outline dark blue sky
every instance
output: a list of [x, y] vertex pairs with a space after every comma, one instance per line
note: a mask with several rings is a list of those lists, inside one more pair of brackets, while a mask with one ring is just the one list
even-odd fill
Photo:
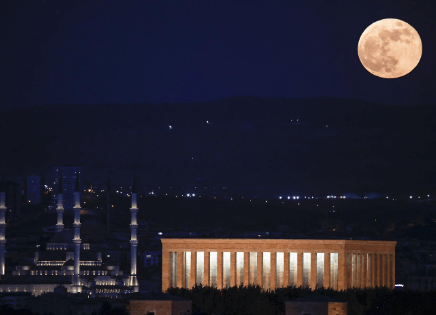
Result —
[[[164, 1], [68, 1], [28, 0], [28, 1], [0, 1], [0, 109], [43, 104], [86, 104], [143, 102], [152, 103], [212, 100], [241, 95], [294, 98], [322, 96], [350, 97], [391, 104], [434, 104], [436, 94], [435, 55], [436, 6], [430, 1], [349, 1], [319, 1], [202, 0]], [[361, 66], [357, 53], [357, 43], [362, 32], [372, 23], [383, 18], [398, 18], [412, 25], [420, 34], [423, 44], [423, 56], [416, 69], [404, 77], [392, 80], [375, 77]]]

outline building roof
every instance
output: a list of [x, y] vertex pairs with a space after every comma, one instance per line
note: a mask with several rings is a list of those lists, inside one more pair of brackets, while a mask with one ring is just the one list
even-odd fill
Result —
[[31, 263], [28, 259], [21, 259], [19, 263], [18, 262], [18, 266], [30, 266], [34, 265], [32, 261]]
[[318, 293], [314, 293], [308, 295], [299, 297], [291, 300], [286, 301], [287, 303], [300, 302], [313, 302], [322, 303], [337, 302], [346, 303], [346, 301], [342, 300], [329, 296], [323, 295]]
[[49, 240], [48, 244], [53, 243], [72, 243], [72, 242], [74, 235], [74, 231], [72, 230], [65, 229], [62, 231], [57, 233]]
[[39, 259], [39, 261], [65, 261], [66, 259], [66, 251], [64, 250], [49, 250], [45, 252], [44, 252]]
[[144, 293], [146, 294], [140, 293], [135, 293], [130, 295], [130, 300], [163, 300], [182, 301], [191, 301], [188, 299], [186, 299], [182, 297], [164, 293], [157, 293], [151, 292], [153, 293]]
[[80, 260], [83, 261], [98, 261], [97, 256], [95, 252], [88, 250], [81, 250], [80, 253]]
[[103, 265], [104, 266], [118, 266], [121, 264], [113, 257], [111, 257], [111, 258], [104, 262]]

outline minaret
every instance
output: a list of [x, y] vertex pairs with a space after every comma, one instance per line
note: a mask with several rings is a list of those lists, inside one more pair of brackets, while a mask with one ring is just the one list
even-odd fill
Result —
[[79, 172], [76, 172], [76, 183], [74, 197], [75, 195], [75, 204], [73, 208], [74, 212], [74, 221], [73, 225], [74, 229], [74, 236], [73, 240], [74, 246], [74, 268], [73, 285], [72, 289], [73, 293], [81, 293], [80, 276], [80, 248], [81, 248], [80, 229], [81, 225], [80, 220], [80, 209], [81, 211], [80, 201]]
[[108, 175], [107, 190], [107, 195], [106, 193], [107, 201], [107, 235], [108, 239], [110, 235], [110, 211], [111, 207], [110, 200], [110, 194], [111, 190], [110, 183], [110, 178]]
[[56, 233], [60, 232], [64, 230], [63, 217], [64, 210], [63, 205], [63, 190], [62, 181], [62, 177], [60, 174], [59, 178], [59, 182], [57, 202], [57, 206], [56, 210], [57, 214], [57, 222], [55, 231]]
[[131, 238], [130, 242], [131, 246], [131, 271], [129, 281], [129, 286], [133, 287], [134, 292], [139, 292], [139, 285], [137, 279], [137, 243], [138, 245], [137, 236], [137, 227], [138, 229], [137, 220], [137, 214], [138, 210], [137, 205], [137, 194], [135, 176], [133, 179], [131, 198], [131, 210], [130, 208], [131, 216], [131, 222], [130, 226], [131, 232]]
[[5, 274], [5, 242], [6, 244], [5, 233], [6, 224], [5, 217], [6, 208], [5, 205], [5, 189], [4, 185], [1, 185], [0, 190], [0, 276]]

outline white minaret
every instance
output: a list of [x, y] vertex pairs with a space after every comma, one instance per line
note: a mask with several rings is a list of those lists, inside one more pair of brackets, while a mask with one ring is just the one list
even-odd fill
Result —
[[74, 236], [73, 240], [74, 246], [74, 272], [72, 284], [72, 293], [81, 293], [80, 276], [80, 248], [81, 248], [80, 229], [81, 225], [80, 220], [80, 209], [81, 211], [80, 201], [79, 172], [76, 172], [76, 181], [75, 194], [74, 192], [75, 198], [75, 204], [73, 208], [74, 212], [74, 221], [73, 225], [74, 229]]
[[130, 226], [131, 232], [131, 238], [130, 242], [131, 246], [131, 270], [129, 280], [129, 286], [133, 287], [134, 292], [139, 292], [139, 285], [137, 279], [137, 246], [138, 242], [137, 237], [137, 227], [138, 229], [137, 220], [137, 214], [138, 210], [137, 205], [137, 199], [136, 182], [134, 177], [133, 180], [131, 198], [131, 210], [130, 208], [131, 216], [131, 222]]
[[57, 222], [55, 231], [56, 233], [60, 232], [64, 230], [63, 217], [64, 210], [63, 205], [63, 192], [62, 181], [62, 177], [60, 174], [59, 178], [59, 182], [57, 202], [57, 206], [56, 210], [57, 214]]
[[5, 245], [6, 241], [5, 236], [5, 229], [6, 225], [5, 216], [6, 209], [5, 204], [5, 193], [3, 185], [0, 189], [0, 276], [5, 274]]

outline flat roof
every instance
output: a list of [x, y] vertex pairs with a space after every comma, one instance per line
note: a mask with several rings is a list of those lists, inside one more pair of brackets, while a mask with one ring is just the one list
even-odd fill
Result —
[[255, 243], [264, 243], [287, 244], [291, 243], [308, 244], [321, 244], [319, 245], [328, 244], [336, 245], [357, 244], [363, 244], [374, 245], [381, 244], [386, 245], [388, 244], [395, 245], [398, 243], [395, 241], [365, 240], [352, 240], [324, 239], [281, 239], [259, 238], [193, 238], [161, 238], [161, 241], [163, 244], [168, 243], [211, 243], [234, 243], [238, 244]]

